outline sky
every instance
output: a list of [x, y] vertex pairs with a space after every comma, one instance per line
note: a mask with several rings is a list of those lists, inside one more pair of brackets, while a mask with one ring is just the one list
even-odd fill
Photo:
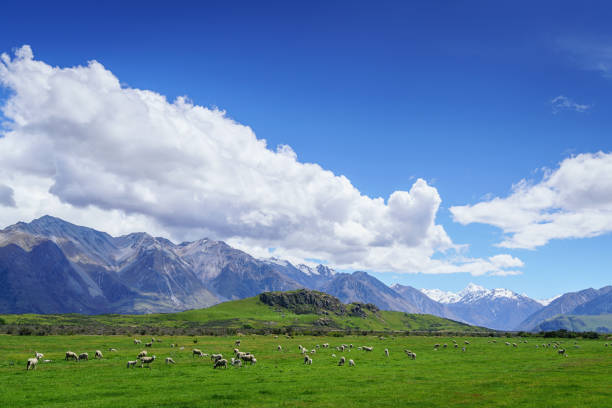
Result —
[[542, 299], [566, 292], [612, 284], [612, 227], [612, 5], [592, 1], [587, 8], [574, 2], [417, 2], [174, 2], [169, 5], [152, 2], [60, 2], [3, 3], [0, 21], [0, 121], [0, 227], [48, 214], [118, 235], [141, 230], [180, 241], [203, 238], [221, 239], [258, 257], [275, 256], [297, 262], [324, 262], [343, 271], [366, 270], [385, 282], [457, 291], [472, 282], [491, 288], [502, 287]]

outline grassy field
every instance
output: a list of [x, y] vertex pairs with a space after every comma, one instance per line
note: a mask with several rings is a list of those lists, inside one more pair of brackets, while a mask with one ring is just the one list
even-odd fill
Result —
[[[494, 344], [490, 338], [455, 337], [460, 347], [454, 348], [450, 337], [399, 336], [381, 339], [371, 336], [322, 337], [297, 336], [293, 338], [247, 335], [241, 337], [241, 350], [255, 353], [258, 363], [252, 366], [214, 370], [209, 358], [193, 358], [190, 351], [194, 346], [208, 353], [219, 352], [230, 358], [236, 337], [198, 337], [195, 345], [192, 337], [165, 337], [148, 351], [158, 357], [151, 368], [126, 369], [126, 361], [134, 359], [142, 347], [133, 344], [131, 336], [13, 336], [1, 335], [0, 340], [0, 407], [300, 407], [538, 407], [611, 407], [612, 401], [612, 346], [605, 347], [611, 340], [578, 340], [558, 339], [567, 350], [568, 357], [559, 356], [556, 350], [534, 347], [555, 339], [529, 338], [525, 344], [518, 338], [497, 338]], [[76, 362], [63, 360], [66, 351], [88, 352], [91, 358], [97, 348], [103, 351], [105, 359]], [[330, 349], [317, 349], [312, 366], [305, 366], [297, 345], [302, 345], [310, 349], [327, 342], [331, 345]], [[25, 371], [25, 362], [37, 350], [52, 362], [40, 363], [35, 371]], [[343, 355], [356, 361], [356, 367], [337, 367], [338, 358]], [[352, 351], [341, 353], [332, 348], [343, 343], [355, 345]], [[409, 360], [402, 351], [407, 348], [417, 353], [417, 360]], [[374, 346], [374, 352], [357, 351], [357, 346]], [[167, 367], [163, 361], [168, 355], [178, 363]], [[433, 349], [434, 343], [449, 344], [448, 348]], [[169, 347], [172, 342], [184, 346], [184, 350]], [[518, 348], [505, 346], [505, 341], [518, 343]], [[461, 351], [465, 339], [470, 341], [466, 351]], [[384, 356], [384, 348], [389, 348], [390, 358]], [[276, 349], [279, 344], [284, 348], [280, 353]]]
[[269, 306], [261, 302], [258, 297], [256, 297], [222, 303], [208, 308], [175, 313], [139, 315], [81, 315], [77, 314], [43, 315], [24, 314], [18, 315], [0, 315], [1, 319], [8, 325], [100, 326], [113, 327], [141, 327], [145, 326], [186, 328], [193, 327], [273, 329], [282, 327], [344, 329], [385, 331], [400, 330], [426, 331], [424, 330], [462, 332], [466, 331], [481, 332], [489, 330], [430, 315], [419, 315], [388, 311], [379, 311], [374, 314], [370, 313], [367, 318], [351, 316], [338, 316], [331, 313], [325, 317], [333, 322], [331, 327], [316, 326], [316, 322], [321, 318], [321, 314], [296, 314], [290, 310]]

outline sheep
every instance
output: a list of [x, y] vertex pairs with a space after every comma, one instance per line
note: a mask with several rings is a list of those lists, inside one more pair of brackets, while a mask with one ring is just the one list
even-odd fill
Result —
[[172, 343], [170, 345], [171, 348], [175, 348], [176, 346], [176, 344]]
[[241, 356], [241, 358], [245, 363], [248, 362], [252, 363], [250, 364], [252, 365], [256, 363], [256, 359], [255, 356], [251, 354], [246, 353]]
[[45, 359], [45, 360], [42, 361], [46, 363], [52, 362], [53, 361], [49, 359]]
[[151, 339], [151, 343], [154, 343], [156, 341], [155, 338], [152, 337]]
[[462, 352], [465, 352], [466, 351], [466, 347], [462, 347]]
[[147, 364], [148, 368], [150, 368], [150, 364], [155, 361], [156, 357], [154, 354], [153, 356], [149, 357], [141, 357], [140, 360], [141, 364], [141, 368], [143, 368], [144, 364]]
[[135, 345], [141, 344], [141, 340], [137, 339], [134, 339], [133, 341]]
[[454, 348], [458, 348], [458, 344], [456, 342], [454, 345]]
[[172, 364], [176, 364], [174, 360], [170, 357], [166, 357], [165, 362], [167, 365]]
[[518, 347], [516, 343], [512, 343], [512, 346], [516, 348], [517, 347]]
[[385, 349], [384, 352], [387, 358], [388, 356], [389, 358], [389, 350], [387, 349]]
[[241, 340], [236, 340], [235, 343], [235, 347], [240, 347], [241, 343]]
[[38, 358], [34, 357], [35, 358], [30, 358], [27, 360], [26, 371], [30, 370], [31, 369], [36, 369], [38, 362]]
[[231, 364], [235, 367], [242, 367], [242, 361], [238, 358], [231, 358]]
[[336, 354], [335, 353], [331, 355], [331, 357], [336, 358]]
[[434, 347], [434, 349], [436, 349], [440, 347], [440, 344], [435, 344]]
[[312, 359], [306, 356], [305, 363], [307, 365], [312, 365]]
[[66, 361], [70, 359], [75, 359], [73, 360], [78, 361], [78, 355], [75, 353], [71, 351], [67, 351], [65, 355], [65, 359]]
[[373, 351], [373, 347], [363, 346], [363, 350], [366, 351], [370, 352]]
[[447, 344], [443, 344], [443, 348], [447, 348]]
[[280, 345], [277, 346], [277, 351], [280, 351], [278, 352], [282, 351], [282, 346]]
[[182, 346], [178, 349], [180, 350], [184, 350], [185, 348], [186, 347]]
[[278, 339], [278, 335], [276, 335], [275, 334], [274, 339]]
[[41, 359], [44, 357], [44, 354], [36, 352], [35, 353], [35, 357], [40, 360]]
[[229, 362], [225, 359], [221, 358], [221, 359], [216, 360], [213, 367], [215, 369], [220, 367], [227, 368], [227, 363]]
[[311, 354], [316, 354], [316, 349], [312, 349], [311, 352]]
[[142, 356], [143, 357], [147, 356], [147, 352], [148, 351], [144, 350], [140, 352], [137, 357], [139, 360]]
[[505, 342], [505, 343], [506, 346], [510, 346], [510, 343], [509, 342]]
[[329, 344], [327, 343], [325, 343], [321, 346], [324, 348], [329, 348]]
[[109, 348], [109, 352], [115, 352], [118, 351], [114, 348]]
[[88, 353], [81, 353], [78, 357], [79, 362], [81, 360], [88, 360]]
[[213, 354], [210, 356], [211, 360], [212, 360], [216, 362], [217, 361], [223, 359], [223, 358], [222, 354]]
[[465, 339], [464, 344], [469, 345], [470, 343], [470, 342], [466, 340]]
[[411, 353], [409, 357], [413, 360], [416, 360], [416, 353], [412, 352]]
[[192, 352], [192, 357], [195, 357], [196, 355], [200, 357], [203, 357], [203, 352], [199, 349], [193, 349]]
[[103, 355], [101, 351], [100, 350], [96, 350], [95, 353], [95, 358], [98, 359], [102, 359], [103, 357]]
[[239, 349], [238, 348], [234, 348], [233, 352], [236, 356], [239, 352]]
[[561, 355], [565, 355], [566, 350], [564, 349], [558, 349], [558, 354]]
[[355, 364], [354, 360], [350, 359], [349, 359], [348, 363], [350, 367], [354, 367], [355, 365]]
[[344, 356], [342, 356], [339, 361], [338, 364], [338, 366], [342, 366], [344, 365], [346, 360]]
[[145, 343], [145, 347], [152, 347], [152, 342], [148, 342], [150, 343]]
[[131, 361], [127, 361], [127, 368], [133, 367], [131, 368], [135, 367], [135, 365], [139, 362], [136, 360], [129, 360]]

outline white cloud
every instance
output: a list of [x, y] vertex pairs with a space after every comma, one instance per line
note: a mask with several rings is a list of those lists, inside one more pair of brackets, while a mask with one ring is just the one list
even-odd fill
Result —
[[584, 38], [566, 38], [557, 41], [558, 48], [569, 55], [577, 65], [586, 70], [599, 72], [605, 78], [612, 79], [612, 41], [608, 40]]
[[532, 249], [544, 245], [553, 239], [582, 238], [598, 236], [612, 231], [612, 154], [599, 152], [582, 154], [563, 160], [557, 169], [548, 172], [539, 183], [531, 183], [523, 180], [513, 187], [513, 191], [508, 197], [502, 198], [498, 197], [472, 205], [450, 207], [454, 220], [462, 224], [477, 223], [489, 224], [502, 229], [508, 235], [498, 246], [509, 248], [523, 248]]
[[559, 95], [551, 100], [552, 110], [554, 114], [564, 110], [570, 110], [578, 112], [585, 112], [592, 107], [592, 105], [580, 104], [576, 103], [571, 99], [563, 95]]
[[387, 200], [362, 195], [346, 177], [336, 175], [316, 164], [299, 162], [292, 148], [283, 144], [273, 151], [247, 127], [228, 118], [225, 112], [192, 104], [185, 97], [169, 102], [161, 95], [151, 91], [122, 87], [119, 79], [97, 62], [70, 68], [53, 67], [34, 58], [30, 47], [24, 46], [15, 53], [14, 59], [3, 53], [0, 65], [0, 83], [12, 92], [2, 109], [8, 128], [0, 142], [0, 178], [13, 193], [15, 207], [0, 212], [0, 223], [7, 225], [18, 220], [28, 220], [48, 213], [76, 223], [119, 234], [142, 230], [180, 240], [207, 237], [221, 239], [255, 254], [267, 254], [269, 248], [276, 248], [274, 255], [293, 259], [322, 259], [337, 267], [386, 271], [438, 273], [467, 272], [478, 274], [498, 271], [506, 267], [487, 259], [457, 263], [431, 259], [435, 253], [457, 248], [435, 219], [441, 200], [437, 190], [422, 179], [417, 179], [409, 191], [394, 191]]

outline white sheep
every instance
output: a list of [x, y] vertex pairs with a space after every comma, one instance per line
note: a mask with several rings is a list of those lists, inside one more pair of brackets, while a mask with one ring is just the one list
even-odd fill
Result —
[[387, 358], [388, 356], [389, 358], [389, 350], [387, 349], [385, 349], [384, 352]]
[[369, 352], [373, 351], [373, 347], [363, 346], [363, 350]]
[[79, 362], [81, 360], [88, 360], [88, 353], [81, 353], [78, 357]]
[[109, 348], [109, 352], [115, 352], [118, 351], [114, 348]]
[[176, 364], [174, 360], [170, 357], [166, 357], [165, 362], [167, 364]]
[[467, 345], [471, 344], [470, 343], [470, 342], [466, 340], [463, 342]]
[[26, 371], [32, 369], [36, 369], [38, 362], [38, 358], [34, 357], [35, 358], [30, 358], [27, 360]]
[[139, 359], [142, 357], [148, 356], [146, 355], [148, 354], [146, 350], [144, 350], [140, 352], [137, 356], [138, 360]]
[[143, 365], [146, 364], [150, 369], [150, 364], [155, 361], [156, 357], [154, 354], [153, 356], [149, 357], [142, 357], [140, 358], [141, 364], [141, 368], [143, 368]]
[[238, 358], [231, 358], [231, 364], [235, 367], [242, 367], [242, 361]]
[[311, 352], [311, 354], [316, 354], [316, 349], [312, 349]]
[[215, 369], [220, 367], [227, 368], [227, 363], [229, 362], [225, 359], [221, 358], [221, 359], [216, 360], [213, 367]]
[[323, 348], [329, 348], [329, 344], [327, 343], [325, 343], [321, 346], [323, 346]]
[[558, 354], [563, 355], [565, 355], [566, 350], [564, 349], [558, 349]]
[[196, 355], [200, 357], [203, 357], [203, 352], [199, 349], [193, 349], [192, 352], [192, 357], [195, 357]]
[[213, 354], [210, 356], [211, 360], [216, 361], [223, 359], [223, 358], [222, 354]]
[[137, 339], [134, 339], [133, 341], [135, 345], [141, 344], [141, 340]]
[[278, 352], [282, 351], [282, 346], [280, 345], [277, 346], [277, 351], [280, 351]]
[[342, 356], [339, 361], [338, 364], [338, 366], [342, 366], [344, 365], [346, 360], [344, 356]]
[[241, 340], [236, 340], [235, 342], [235, 346], [238, 347], [241, 345]]
[[139, 362], [136, 360], [129, 360], [131, 361], [127, 361], [127, 368], [133, 367], [131, 368], [135, 367], [135, 365]]
[[354, 367], [355, 365], [355, 364], [354, 360], [350, 359], [349, 359], [348, 363], [350, 367]]
[[245, 363], [248, 362], [252, 365], [256, 363], [256, 360], [254, 355], [246, 353], [244, 353], [241, 357], [241, 358]]
[[95, 352], [95, 356], [93, 356], [97, 359], [102, 359], [103, 357], [103, 355], [101, 351], [100, 350], [96, 350]]
[[73, 360], [78, 361], [78, 355], [75, 353], [71, 351], [67, 351], [65, 355], [65, 359], [66, 361], [70, 359], [75, 359]]
[[36, 352], [35, 353], [35, 357], [40, 360], [41, 359], [44, 357], [44, 354]]
[[308, 365], [312, 365], [312, 359], [308, 357], [307, 357], [305, 361], [305, 364]]
[[153, 342], [148, 342], [150, 343], [145, 343], [145, 347], [152, 347]]

